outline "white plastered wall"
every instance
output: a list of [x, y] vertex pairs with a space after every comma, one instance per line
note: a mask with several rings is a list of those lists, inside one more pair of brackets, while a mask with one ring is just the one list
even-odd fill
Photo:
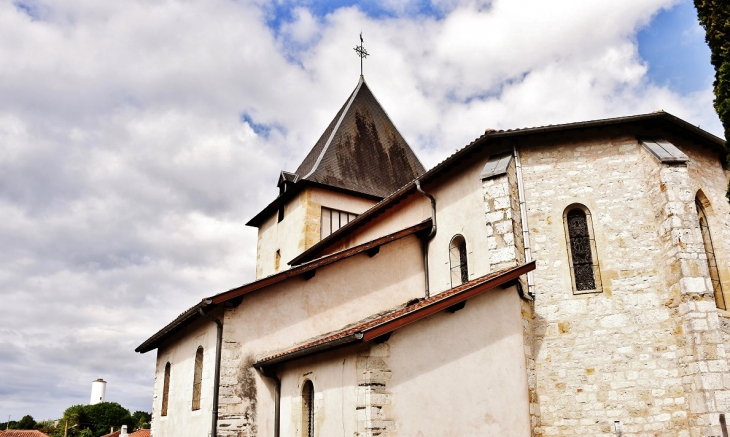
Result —
[[[361, 214], [377, 202], [370, 200], [317, 187], [305, 189], [286, 204], [283, 221], [278, 222], [278, 214], [276, 211], [260, 226], [258, 236], [256, 278], [259, 279], [289, 268], [287, 264], [292, 259], [319, 241], [321, 208], [325, 207], [357, 214]], [[276, 253], [279, 249], [281, 258], [277, 269], [275, 263]]]
[[530, 436], [529, 406], [519, 297], [515, 287], [494, 289], [467, 301], [465, 308], [454, 313], [442, 312], [394, 332], [388, 343], [391, 356], [386, 359], [393, 373], [386, 389], [392, 394], [392, 420], [396, 423], [397, 435], [408, 436], [515, 436]]
[[[301, 436], [302, 408], [301, 392], [305, 380], [312, 380], [315, 391], [314, 417], [316, 435], [326, 436], [347, 435], [369, 435], [367, 426], [376, 427], [383, 435], [424, 436], [530, 436], [529, 410], [519, 298], [515, 287], [506, 289], [496, 288], [468, 301], [465, 308], [454, 313], [441, 312], [395, 331], [386, 343], [355, 345], [290, 362], [278, 369], [282, 384], [281, 415], [281, 435], [289, 437]], [[366, 360], [374, 360], [379, 379], [384, 385], [376, 394], [362, 389], [369, 379], [363, 375]], [[375, 403], [377, 418], [365, 417]], [[273, 408], [266, 411], [273, 419]]]
[[[409, 236], [381, 247], [379, 253], [371, 258], [366, 252], [316, 270], [314, 278], [306, 280], [301, 275], [244, 296], [242, 303], [234, 309], [227, 311], [224, 330], [224, 343], [232, 348], [231, 354], [238, 357], [235, 361], [231, 360], [230, 369], [222, 368], [223, 375], [249, 372], [251, 364], [263, 356], [298, 345], [320, 335], [340, 329], [347, 325], [403, 304], [414, 298], [422, 297], [424, 285], [420, 243], [415, 236]], [[257, 373], [253, 390], [243, 389], [248, 393], [256, 393], [256, 426], [260, 435], [270, 435], [272, 431], [273, 399], [273, 384]], [[226, 405], [221, 414], [228, 417], [244, 414], [250, 403], [221, 399]]]
[[[449, 245], [453, 237], [458, 234], [463, 235], [467, 244], [469, 276], [470, 280], [490, 273], [490, 251], [488, 247], [489, 234], [485, 219], [485, 202], [482, 182], [480, 174], [490, 155], [503, 152], [505, 147], [476, 152], [458, 168], [432, 182], [423, 184], [422, 189], [436, 199], [437, 232], [429, 247], [429, 267], [431, 294], [436, 294], [451, 288], [449, 257]], [[326, 249], [325, 253], [332, 253], [373, 240], [416, 224], [431, 217], [431, 204], [429, 199], [418, 192], [414, 192], [338, 243]]]
[[[154, 386], [152, 431], [155, 436], [206, 436], [210, 433], [213, 396], [213, 382], [214, 376], [216, 336], [216, 325], [208, 320], [201, 320], [185, 329], [158, 349]], [[196, 353], [199, 346], [204, 347], [200, 410], [192, 411], [192, 398], [194, 367]], [[168, 361], [171, 366], [167, 416], [161, 416], [162, 398], [165, 368]]]

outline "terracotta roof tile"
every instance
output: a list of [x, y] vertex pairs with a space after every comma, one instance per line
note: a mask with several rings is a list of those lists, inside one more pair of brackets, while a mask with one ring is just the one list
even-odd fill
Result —
[[49, 437], [49, 435], [37, 430], [7, 430], [5, 431], [0, 431], [0, 436], [5, 437]]
[[[371, 337], [380, 334], [375, 328], [380, 327], [421, 311], [420, 317], [415, 317], [396, 326], [388, 332], [416, 321], [441, 310], [438, 304], [447, 302], [451, 305], [467, 299], [488, 290], [496, 287], [518, 276], [534, 269], [535, 261], [520, 266], [506, 269], [491, 273], [418, 302], [410, 305], [406, 304], [385, 312], [373, 315], [333, 333], [329, 333], [287, 350], [281, 351], [265, 357], [257, 361], [256, 365], [263, 365], [283, 357], [330, 343], [358, 334], [363, 334], [358, 339], [365, 341], [372, 340], [365, 334], [371, 331]], [[478, 288], [483, 285], [490, 285], [492, 286]], [[431, 308], [436, 309], [431, 311], [423, 311]], [[501, 278], [506, 280], [497, 281]]]

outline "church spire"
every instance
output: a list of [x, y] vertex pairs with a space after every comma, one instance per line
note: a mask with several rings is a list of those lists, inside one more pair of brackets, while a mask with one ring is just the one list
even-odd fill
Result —
[[362, 75], [355, 89], [296, 171], [300, 179], [381, 198], [385, 197], [425, 172], [425, 169], [370, 90]]

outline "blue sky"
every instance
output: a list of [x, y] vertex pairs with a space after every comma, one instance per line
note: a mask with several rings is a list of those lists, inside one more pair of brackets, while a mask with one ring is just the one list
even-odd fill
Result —
[[515, 128], [629, 115], [664, 109], [717, 135], [723, 131], [712, 107], [712, 68], [691, 1], [615, 0], [608, 2], [521, 0], [477, 0], [342, 2], [267, 2], [242, 0], [101, 1], [0, 0], [0, 181], [0, 297], [9, 310], [0, 315], [0, 417], [57, 418], [68, 405], [87, 402], [92, 381], [100, 377], [108, 380], [108, 398], [134, 410], [151, 410], [155, 354], [136, 354], [135, 347], [199, 299], [254, 279], [256, 231], [244, 224], [275, 197], [278, 172], [296, 168], [356, 85], [359, 77], [359, 60], [353, 51], [362, 30], [369, 53], [364, 69], [367, 83], [426, 167], [434, 165], [490, 128]]
[[656, 15], [649, 26], [638, 33], [637, 38], [639, 53], [649, 66], [648, 73], [651, 80], [660, 85], [667, 85], [672, 89], [682, 93], [697, 91], [707, 87], [714, 79], [714, 69], [710, 63], [710, 51], [704, 39], [705, 35], [703, 28], [699, 25], [693, 3], [689, 1], [684, 1], [668, 10], [663, 10]]

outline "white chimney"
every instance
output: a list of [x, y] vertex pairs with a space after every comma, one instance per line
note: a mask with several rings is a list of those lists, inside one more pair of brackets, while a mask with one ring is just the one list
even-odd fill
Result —
[[101, 402], [105, 402], [106, 381], [102, 379], [98, 379], [92, 382], [92, 388], [91, 392], [90, 405], [93, 405]]
[[121, 430], [120, 437], [124, 437], [128, 436], [127, 429], [127, 425], [122, 425]]

